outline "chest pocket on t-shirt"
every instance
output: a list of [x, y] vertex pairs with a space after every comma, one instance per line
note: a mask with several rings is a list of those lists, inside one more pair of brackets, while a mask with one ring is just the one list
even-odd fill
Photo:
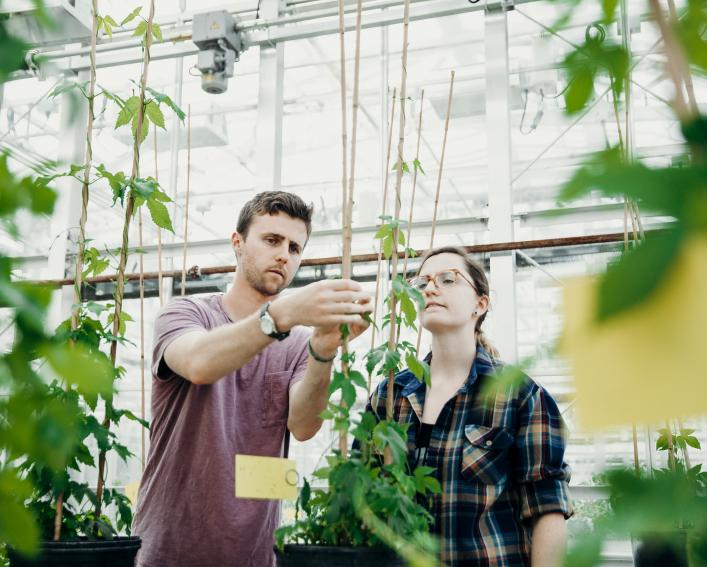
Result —
[[282, 371], [280, 372], [272, 372], [265, 375], [265, 382], [263, 390], [263, 402], [262, 425], [266, 427], [271, 426], [280, 426], [286, 423], [289, 406], [289, 386], [292, 375], [292, 371]]

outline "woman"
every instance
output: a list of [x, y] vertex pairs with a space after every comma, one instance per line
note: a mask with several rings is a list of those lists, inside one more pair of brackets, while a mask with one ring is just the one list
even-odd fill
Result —
[[[459, 249], [445, 246], [427, 254], [411, 284], [425, 295], [425, 307], [420, 324], [432, 334], [432, 350], [426, 359], [431, 369], [431, 387], [426, 387], [407, 369], [396, 376], [394, 388], [394, 416], [397, 421], [412, 424], [409, 430], [410, 466], [432, 466], [443, 490], [431, 499], [430, 510], [435, 519], [433, 531], [440, 539], [440, 560], [448, 566], [513, 566], [553, 567], [562, 563], [566, 536], [565, 520], [573, 513], [568, 494], [569, 469], [563, 460], [565, 446], [564, 425], [556, 404], [549, 394], [525, 375], [509, 384], [498, 381], [497, 354], [485, 339], [481, 328], [489, 307], [489, 285], [482, 268]], [[372, 396], [369, 405], [380, 418], [385, 416], [387, 385], [384, 380]]]

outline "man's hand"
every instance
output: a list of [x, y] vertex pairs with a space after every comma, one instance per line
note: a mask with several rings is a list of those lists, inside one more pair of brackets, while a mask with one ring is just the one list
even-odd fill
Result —
[[296, 325], [308, 326], [318, 328], [328, 334], [344, 323], [349, 324], [356, 336], [365, 330], [368, 325], [361, 315], [372, 310], [370, 293], [363, 292], [360, 283], [348, 279], [326, 280], [310, 284], [286, 296], [276, 299], [270, 306], [269, 311], [275, 322], [278, 331], [286, 332]]

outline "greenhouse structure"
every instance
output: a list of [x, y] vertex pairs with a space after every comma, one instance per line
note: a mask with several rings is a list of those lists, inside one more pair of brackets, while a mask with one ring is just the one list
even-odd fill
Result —
[[468, 566], [707, 566], [707, 330], [707, 44], [706, 0], [234, 0], [0, 0], [0, 565], [109, 567]]

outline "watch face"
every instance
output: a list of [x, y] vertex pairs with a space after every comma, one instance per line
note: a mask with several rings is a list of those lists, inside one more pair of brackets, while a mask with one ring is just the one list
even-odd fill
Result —
[[260, 327], [264, 334], [269, 335], [275, 332], [274, 324], [272, 319], [265, 314], [260, 318]]

